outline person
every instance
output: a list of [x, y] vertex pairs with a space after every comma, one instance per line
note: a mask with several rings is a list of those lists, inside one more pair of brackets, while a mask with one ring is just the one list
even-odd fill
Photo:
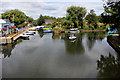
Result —
[[17, 34], [18, 32], [18, 27], [17, 29]]

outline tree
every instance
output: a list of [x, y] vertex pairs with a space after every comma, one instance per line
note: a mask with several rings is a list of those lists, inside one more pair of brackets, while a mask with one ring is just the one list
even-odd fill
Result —
[[16, 9], [14, 10], [6, 11], [6, 12], [2, 14], [2, 19], [9, 19], [10, 22], [14, 22], [16, 26], [25, 22], [26, 18], [26, 14], [25, 16], [24, 12], [20, 11]]
[[[74, 27], [77, 28], [77, 21], [79, 23], [79, 27], [80, 25], [82, 29], [83, 28], [82, 23], [83, 25], [83, 19], [86, 14], [87, 10], [83, 7], [76, 6], [72, 6], [67, 9], [67, 14], [66, 18], [69, 20], [70, 20], [74, 23]], [[81, 22], [81, 23], [80, 24], [80, 22]]]
[[34, 19], [31, 17], [27, 17], [27, 21], [31, 23]]
[[88, 24], [92, 24], [96, 29], [98, 20], [94, 10], [92, 10], [94, 9], [90, 10], [90, 14], [89, 12], [85, 19], [88, 21]]
[[97, 67], [98, 73], [98, 77], [106, 78], [110, 78], [114, 79], [119, 80], [120, 76], [119, 74], [120, 72], [120, 57], [118, 53], [116, 56], [113, 56], [110, 52], [108, 56], [101, 55], [100, 60], [97, 60]]
[[108, 1], [108, 3], [107, 1], [105, 5], [104, 3], [104, 12], [100, 15], [102, 16], [102, 20], [105, 24], [109, 24], [113, 25], [113, 28], [119, 28], [120, 26], [120, 1], [114, 2]]
[[44, 19], [56, 19], [56, 17], [48, 16], [44, 16]]
[[64, 27], [66, 28], [69, 29], [67, 28], [72, 28], [72, 24], [73, 26], [72, 21], [67, 20], [63, 20], [65, 21], [62, 23], [62, 26], [66, 26]]
[[40, 17], [38, 19], [38, 24], [39, 26], [43, 24], [44, 22], [45, 24], [45, 20], [43, 16], [41, 14]]

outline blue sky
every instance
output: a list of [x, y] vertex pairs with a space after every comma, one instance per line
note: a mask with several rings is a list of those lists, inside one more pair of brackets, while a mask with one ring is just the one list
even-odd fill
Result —
[[103, 1], [101, 0], [13, 0], [15, 1], [11, 0], [2, 0], [0, 4], [3, 5], [0, 8], [0, 13], [2, 13], [6, 11], [8, 11], [12, 9], [18, 9], [22, 11], [27, 15], [33, 17], [35, 19], [37, 19], [38, 18], [40, 14], [45, 15], [47, 15], [57, 17], [62, 17], [66, 16], [66, 9], [71, 6], [74, 5], [74, 6], [78, 6], [85, 7], [89, 13], [90, 9], [94, 9], [97, 15], [98, 15], [104, 11], [103, 8]]

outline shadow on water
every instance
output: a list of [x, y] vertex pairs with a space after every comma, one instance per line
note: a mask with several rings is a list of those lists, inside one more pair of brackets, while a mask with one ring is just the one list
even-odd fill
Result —
[[43, 33], [43, 30], [39, 30], [38, 33], [41, 39], [43, 37], [45, 33]]
[[99, 71], [98, 76], [98, 77], [107, 78], [120, 78], [120, 56], [118, 53], [116, 58], [112, 55], [110, 54], [112, 53], [109, 53], [109, 56], [107, 56], [101, 55], [101, 56], [100, 60], [97, 60], [97, 70]]
[[85, 51], [83, 44], [83, 38], [84, 40], [86, 34], [87, 38], [87, 46], [90, 51], [94, 45], [95, 41], [98, 40], [102, 41], [105, 37], [105, 32], [84, 32], [77, 34], [72, 34], [78, 38], [74, 40], [69, 40], [68, 38], [70, 35], [70, 33], [63, 33], [59, 34], [61, 33], [57, 34], [53, 33], [52, 38], [53, 39], [61, 39], [65, 41], [65, 44], [66, 52], [70, 54], [83, 54]]
[[98, 40], [102, 41], [105, 37], [105, 32], [90, 32], [86, 33], [87, 35], [88, 40], [87, 41], [87, 45], [89, 50], [91, 50], [94, 45], [96, 40]]
[[[105, 38], [105, 32], [89, 32], [85, 33], [87, 32], [83, 32], [78, 34], [72, 34], [78, 38], [74, 40], [72, 40], [72, 41], [67, 38], [70, 36], [70, 33], [61, 33], [57, 34], [53, 33], [52, 38], [53, 39], [59, 39], [64, 40], [65, 44], [65, 48], [67, 53], [75, 55], [73, 54], [83, 54], [85, 51], [84, 47], [82, 41], [83, 43], [83, 38], [84, 38], [86, 34], [87, 36], [87, 46], [90, 51], [94, 45], [95, 41], [97, 40], [101, 40]], [[2, 46], [2, 54], [4, 54], [4, 58], [8, 56], [9, 57], [10, 57], [12, 49], [13, 50], [15, 46], [15, 45], [20, 43], [21, 41], [22, 43], [22, 39], [18, 39], [15, 43], [11, 44], [4, 45], [0, 45]], [[39, 34], [41, 38], [46, 34], [41, 31], [38, 31], [38, 35]]]
[[[2, 52], [6, 58], [4, 59], [3, 60], [4, 63], [2, 64], [4, 65], [3, 72], [3, 76], [6, 77], [30, 77], [35, 78], [33, 77], [40, 78], [66, 78], [70, 77], [73, 78], [97, 78], [95, 77], [101, 78], [99, 77], [108, 78], [110, 77], [115, 78], [120, 78], [120, 74], [119, 76], [120, 70], [120, 56], [118, 55], [116, 55], [116, 53], [107, 43], [105, 37], [105, 32], [81, 32], [78, 34], [73, 34], [78, 38], [73, 41], [71, 41], [67, 38], [71, 35], [69, 33], [53, 34], [51, 33], [45, 36], [44, 37], [44, 33], [40, 32], [37, 32], [40, 34], [38, 34], [33, 37], [31, 37], [29, 41], [23, 41], [22, 44], [17, 45], [19, 46], [14, 46], [17, 44], [20, 42], [21, 42], [21, 40], [14, 44], [3, 45], [2, 48]], [[14, 54], [14, 51], [11, 50], [15, 49], [17, 52], [18, 50], [17, 54]], [[109, 56], [103, 56], [107, 54], [109, 54]], [[10, 58], [11, 52], [13, 56], [11, 57]], [[115, 54], [115, 57], [111, 55], [112, 54]], [[42, 37], [40, 38], [35, 38], [37, 37]], [[110, 51], [111, 53], [110, 55], [109, 53]], [[9, 58], [8, 60], [7, 58], [8, 56]], [[22, 52], [21, 50], [22, 48]], [[100, 56], [101, 54], [101, 58]]]
[[14, 49], [16, 44], [18, 44], [22, 42], [22, 39], [18, 39], [18, 40], [13, 43], [14, 44], [9, 44], [1, 45], [2, 49], [1, 47], [2, 50], [1, 51], [4, 56], [4, 58], [12, 56], [11, 55], [11, 53], [13, 49]]

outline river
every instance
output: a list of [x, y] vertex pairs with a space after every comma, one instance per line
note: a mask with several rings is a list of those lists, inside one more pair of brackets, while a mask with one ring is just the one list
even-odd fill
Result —
[[120, 61], [119, 54], [108, 44], [106, 35], [107, 36], [106, 32], [81, 32], [78, 34], [74, 34], [77, 38], [76, 40], [72, 41], [69, 40], [68, 37], [71, 34], [64, 34], [66, 33], [59, 34], [55, 34], [49, 33], [45, 34], [40, 32], [38, 32], [34, 35], [32, 37], [31, 35], [29, 40], [18, 39], [14, 44], [2, 45], [2, 52], [3, 56], [2, 63], [2, 77], [5, 78], [99, 78], [103, 77], [101, 78], [119, 77], [120, 68], [120, 64], [116, 63]]

